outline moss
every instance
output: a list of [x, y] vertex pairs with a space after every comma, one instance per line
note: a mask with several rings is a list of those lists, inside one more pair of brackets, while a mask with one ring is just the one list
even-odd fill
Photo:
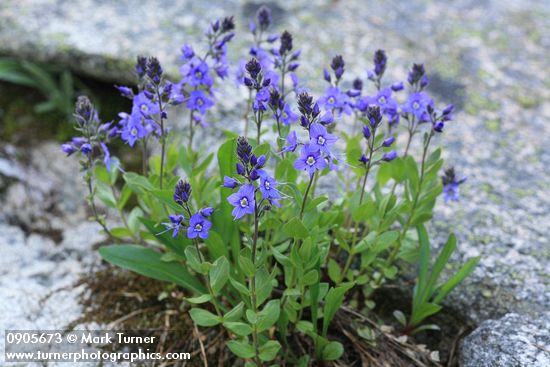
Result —
[[501, 107], [500, 102], [490, 99], [487, 95], [477, 92], [473, 92], [469, 97], [467, 101], [465, 109], [468, 114], [474, 115], [484, 111], [493, 112], [498, 111]]
[[531, 109], [537, 107], [541, 102], [541, 98], [537, 96], [524, 94], [519, 94], [517, 98], [518, 102], [520, 106], [527, 109]]
[[500, 119], [490, 119], [485, 122], [485, 126], [489, 131], [493, 132], [497, 132], [499, 131], [501, 126], [501, 122]]

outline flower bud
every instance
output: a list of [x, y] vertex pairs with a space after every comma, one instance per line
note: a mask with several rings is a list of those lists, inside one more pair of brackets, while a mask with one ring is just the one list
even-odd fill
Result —
[[226, 176], [225, 176], [223, 181], [223, 185], [224, 187], [233, 189], [239, 185], [239, 183], [236, 179]]
[[214, 209], [210, 207], [205, 207], [207, 208], [204, 208], [199, 211], [202, 216], [207, 217], [211, 216], [214, 211]]
[[243, 175], [245, 174], [245, 170], [244, 166], [241, 163], [237, 163], [236, 166], [236, 170], [239, 175]]
[[371, 133], [370, 129], [366, 124], [363, 128], [362, 133], [363, 131], [363, 135], [367, 140], [370, 139]]
[[383, 161], [389, 162], [393, 160], [397, 157], [397, 153], [395, 151], [391, 151], [386, 153], [385, 153], [382, 158]]
[[387, 147], [391, 146], [394, 142], [395, 138], [392, 136], [393, 137], [389, 137], [384, 140], [382, 145], [385, 147]]

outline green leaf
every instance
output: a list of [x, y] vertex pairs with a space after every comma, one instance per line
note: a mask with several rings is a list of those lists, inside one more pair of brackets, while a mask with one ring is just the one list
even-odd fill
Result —
[[257, 305], [261, 305], [264, 301], [270, 297], [273, 286], [272, 283], [272, 278], [264, 266], [256, 272], [255, 280]]
[[441, 273], [448, 261], [454, 250], [456, 246], [456, 238], [453, 234], [449, 235], [449, 236], [447, 241], [440, 253], [437, 259], [432, 268], [430, 276], [427, 282], [425, 296], [428, 297], [422, 301], [427, 301], [429, 297], [431, 297], [435, 289], [436, 283]]
[[329, 277], [333, 282], [337, 283], [340, 281], [341, 275], [341, 270], [340, 266], [334, 259], [330, 258], [328, 261], [328, 266], [327, 264], [328, 269], [328, 273]]
[[212, 258], [216, 259], [222, 256], [229, 257], [229, 252], [227, 251], [227, 247], [222, 237], [216, 232], [210, 229], [208, 238], [205, 241], [209, 252]]
[[243, 314], [244, 308], [244, 304], [245, 303], [241, 302], [239, 304], [232, 309], [227, 313], [225, 314], [223, 318], [224, 322], [227, 321], [231, 322], [240, 320]]
[[442, 309], [442, 306], [434, 303], [424, 303], [420, 305], [415, 309], [413, 306], [413, 312], [411, 318], [410, 325], [414, 327], [420, 323], [426, 318], [438, 312]]
[[298, 239], [304, 239], [309, 236], [309, 232], [303, 223], [298, 217], [294, 217], [294, 218], [284, 225], [282, 229], [284, 233], [290, 237]]
[[419, 243], [420, 252], [419, 253], [419, 275], [417, 284], [417, 288], [415, 292], [413, 301], [416, 306], [419, 306], [423, 303], [429, 298], [429, 295], [425, 295], [426, 291], [426, 287], [428, 279], [428, 274], [431, 255], [430, 254], [430, 244], [428, 234], [424, 226], [420, 224], [417, 228]]
[[247, 276], [252, 277], [255, 273], [256, 270], [254, 265], [251, 260], [247, 257], [241, 255], [240, 257], [239, 255], [239, 262], [241, 269]]
[[260, 332], [264, 331], [270, 328], [278, 320], [280, 312], [280, 299], [275, 299], [277, 300], [272, 300], [268, 302], [265, 306], [258, 314], [257, 331]]
[[203, 274], [204, 274], [204, 270], [201, 262], [196, 248], [192, 246], [189, 246], [185, 248], [185, 257], [187, 261], [187, 265], [193, 270], [198, 273]]
[[406, 326], [407, 324], [406, 315], [405, 317], [404, 313], [398, 310], [395, 310], [393, 313], [393, 315], [401, 325]]
[[173, 262], [167, 263], [162, 261], [161, 254], [151, 249], [138, 245], [127, 244], [125, 245], [119, 245], [103, 246], [98, 250], [103, 259], [110, 263], [151, 278], [163, 281], [175, 283], [193, 292], [201, 294], [206, 292], [204, 286], [181, 265]]
[[232, 286], [240, 293], [246, 297], [250, 297], [250, 292], [246, 286], [238, 281], [230, 277], [230, 279], [229, 279]]
[[172, 237], [172, 231], [166, 231], [163, 226], [145, 218], [140, 218], [142, 223], [153, 236], [168, 248], [180, 256], [186, 259], [185, 250], [186, 246], [190, 244], [190, 241], [182, 236]]
[[[220, 191], [220, 208], [216, 215], [213, 218], [213, 223], [218, 232], [223, 234], [223, 238], [227, 245], [231, 246], [232, 250], [233, 261], [238, 258], [240, 243], [238, 228], [237, 222], [236, 224], [231, 213], [233, 209], [232, 205], [227, 202], [227, 198], [233, 191], [223, 187]], [[218, 164], [221, 178], [225, 176], [233, 176], [235, 172], [235, 167], [237, 162], [236, 151], [236, 139], [231, 139], [222, 144], [217, 153]]]
[[281, 347], [280, 343], [278, 341], [272, 340], [267, 341], [267, 342], [260, 346], [259, 351], [259, 358], [263, 361], [269, 361], [274, 360]]
[[211, 299], [212, 301], [212, 296], [209, 294], [204, 294], [202, 295], [197, 297], [187, 298], [186, 299], [187, 302], [194, 304], [202, 304], [210, 301]]
[[318, 282], [319, 280], [319, 273], [314, 269], [311, 270], [305, 274], [301, 280], [302, 284], [308, 286], [312, 285]]
[[123, 177], [127, 184], [133, 192], [140, 194], [145, 192], [149, 192], [155, 190], [155, 188], [149, 181], [146, 177], [137, 174], [132, 172], [128, 172], [123, 175]]
[[245, 323], [241, 322], [224, 322], [223, 324], [225, 328], [229, 330], [233, 333], [239, 336], [247, 336], [251, 334], [253, 330], [251, 326]]
[[245, 359], [252, 358], [256, 355], [254, 347], [250, 344], [246, 342], [242, 341], [231, 340], [226, 343], [228, 347], [237, 357]]
[[330, 288], [325, 298], [325, 302], [323, 322], [323, 336], [326, 336], [328, 331], [328, 327], [331, 321], [335, 315], [337, 311], [341, 306], [344, 299], [345, 293], [354, 286], [354, 283], [345, 283], [335, 288]]
[[469, 275], [470, 275], [477, 265], [481, 257], [476, 257], [468, 260], [458, 272], [453, 276], [445, 283], [441, 286], [433, 302], [438, 303], [442, 301], [453, 289]]
[[96, 181], [96, 196], [106, 205], [112, 208], [116, 208], [117, 203], [111, 188], [110, 185], [100, 181]]
[[328, 361], [335, 360], [339, 358], [343, 355], [344, 350], [343, 346], [340, 342], [334, 341], [332, 341], [325, 345], [325, 346], [322, 351], [322, 356], [321, 354], [322, 359]]
[[138, 233], [140, 225], [140, 219], [144, 214], [140, 207], [134, 207], [128, 216], [127, 220], [129, 228], [134, 234]]
[[376, 239], [374, 243], [374, 247], [375, 247], [377, 252], [380, 252], [388, 248], [392, 245], [398, 240], [399, 236], [399, 232], [397, 231], [388, 231], [379, 235]]
[[209, 327], [217, 325], [221, 322], [220, 318], [216, 315], [206, 310], [198, 308], [194, 308], [189, 311], [189, 313], [192, 319], [196, 324], [200, 326]]
[[214, 263], [209, 272], [210, 282], [213, 293], [216, 295], [220, 292], [228, 280], [229, 278], [229, 264], [228, 260], [224, 257], [219, 257]]

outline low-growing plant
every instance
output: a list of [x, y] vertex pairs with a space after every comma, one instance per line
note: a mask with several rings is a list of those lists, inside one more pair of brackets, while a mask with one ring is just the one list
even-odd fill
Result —
[[83, 86], [81, 82], [75, 79], [70, 70], [56, 70], [56, 68], [41, 65], [27, 61], [4, 57], [0, 59], [0, 80], [38, 90], [46, 100], [35, 105], [34, 110], [38, 113], [48, 113], [53, 112], [61, 114], [64, 117], [70, 117], [73, 108], [76, 85]]
[[[437, 197], [443, 192], [446, 199], [457, 200], [460, 183], [449, 169], [442, 183], [438, 175], [443, 163], [440, 148], [430, 149], [454, 113], [452, 104], [439, 110], [424, 89], [429, 83], [422, 64], [414, 64], [408, 76], [410, 93], [403, 104], [394, 95], [405, 89], [404, 83], [383, 84], [388, 58], [383, 50], [376, 51], [368, 79], [377, 91], [374, 96], [366, 95], [362, 79], [356, 78], [347, 91], [341, 87], [346, 66], [342, 56], [335, 56], [323, 76], [329, 86], [317, 101], [298, 80], [300, 52], [295, 50], [290, 32], [270, 36], [271, 12], [262, 6], [250, 28], [254, 39], [250, 60], [242, 62], [236, 76], [240, 87], [247, 91], [242, 135], [228, 131], [216, 154], [205, 144], [197, 147], [194, 137], [197, 127], [207, 128], [208, 111], [216, 105], [212, 86], [230, 77], [226, 51], [234, 34], [233, 17], [213, 22], [206, 33], [207, 46], [203, 54], [186, 44], [182, 49], [181, 81], [170, 82], [156, 57], [137, 58], [138, 91], [122, 86], [116, 88], [134, 103], [131, 113], [120, 113], [121, 121], [102, 124], [89, 99], [80, 97], [75, 111], [78, 136], [62, 146], [65, 154], [79, 154], [94, 217], [115, 244], [99, 249], [105, 261], [153, 278], [183, 287], [192, 320], [201, 327], [223, 327], [228, 333], [227, 347], [251, 366], [260, 366], [267, 362], [306, 365], [313, 360], [336, 360], [345, 351], [341, 342], [329, 339], [330, 326], [339, 309], [360, 294], [364, 295], [366, 309], [374, 307], [373, 292], [400, 272], [400, 260], [419, 265], [420, 273], [414, 294], [412, 314], [408, 322], [402, 313], [395, 314], [410, 333], [429, 328], [421, 323], [441, 308], [441, 300], [474, 268], [476, 260], [470, 260], [455, 276], [438, 288], [437, 281], [456, 243], [452, 235], [428, 276], [430, 245], [424, 224], [430, 220]], [[112, 139], [122, 139], [131, 147], [140, 145], [143, 165], [140, 173], [125, 170], [122, 163], [110, 155], [108, 145]], [[190, 122], [185, 135], [168, 123], [176, 105], [184, 106]], [[96, 198], [120, 215], [120, 226], [114, 226], [95, 206]], [[311, 339], [312, 353], [295, 348], [291, 336], [297, 332]], [[414, 136], [423, 134], [421, 157], [417, 160], [409, 152]], [[403, 125], [406, 132], [404, 150], [398, 154], [396, 140]], [[360, 133], [345, 132], [346, 119], [359, 128]], [[251, 139], [247, 138], [249, 125], [257, 127]], [[160, 145], [160, 154], [151, 154], [151, 146]], [[332, 188], [320, 194], [321, 184]]]

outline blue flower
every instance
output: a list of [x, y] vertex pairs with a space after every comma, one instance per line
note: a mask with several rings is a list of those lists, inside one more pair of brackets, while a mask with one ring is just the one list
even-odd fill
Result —
[[395, 151], [392, 151], [385, 153], [382, 158], [383, 161], [389, 162], [397, 158], [397, 153]]
[[159, 113], [159, 108], [158, 104], [153, 102], [146, 96], [144, 92], [142, 92], [134, 96], [133, 100], [132, 115], [138, 116], [142, 116], [146, 118], [150, 118], [150, 116]]
[[120, 132], [120, 136], [129, 146], [133, 147], [138, 139], [142, 139], [144, 137], [148, 134], [148, 130], [141, 124], [141, 118], [137, 117], [133, 115], [128, 115], [125, 113], [118, 114], [123, 118], [120, 122], [121, 127]]
[[184, 44], [181, 49], [182, 55], [182, 60], [185, 61], [186, 61], [193, 58], [195, 55], [193, 48], [188, 44]]
[[77, 149], [74, 145], [73, 145], [70, 143], [66, 143], [61, 145], [62, 151], [69, 156], [78, 150]]
[[200, 85], [211, 86], [213, 82], [211, 77], [210, 77], [208, 64], [203, 61], [199, 61], [194, 66], [193, 64], [191, 68], [187, 77], [187, 81], [190, 85], [195, 87]]
[[189, 201], [192, 192], [192, 188], [189, 182], [180, 179], [177, 183], [174, 190], [173, 199], [176, 203], [183, 206], [183, 205]]
[[428, 121], [429, 117], [427, 111], [427, 106], [433, 106], [433, 101], [426, 92], [417, 92], [409, 95], [406, 102], [402, 107], [402, 111], [406, 113], [411, 113], [416, 117], [418, 121]]
[[110, 153], [107, 146], [104, 142], [100, 142], [100, 144], [104, 153], [104, 159], [103, 161], [105, 165], [107, 170], [110, 171], [112, 166], [116, 161], [112, 158], [111, 157]]
[[332, 154], [331, 153], [330, 146], [334, 144], [338, 139], [335, 135], [329, 134], [324, 126], [318, 123], [313, 123], [310, 127], [310, 144], [311, 148], [316, 149], [322, 151], [328, 155]]
[[396, 101], [392, 97], [392, 88], [385, 88], [380, 90], [376, 96], [372, 97], [367, 97], [366, 101], [368, 105], [378, 105], [384, 114], [389, 116], [393, 116], [397, 114], [397, 110], [398, 106]]
[[232, 212], [235, 220], [239, 219], [247, 214], [253, 214], [255, 210], [255, 187], [250, 184], [246, 184], [241, 187], [237, 193], [234, 193], [227, 198], [228, 202], [235, 207]]
[[344, 102], [343, 100], [345, 95], [340, 90], [340, 88], [331, 86], [326, 89], [324, 94], [319, 100], [319, 104], [323, 106], [326, 110], [330, 110], [340, 108], [343, 106]]
[[84, 143], [80, 148], [81, 152], [86, 155], [92, 151], [92, 147], [91, 144], [87, 143]]
[[325, 160], [321, 155], [319, 150], [315, 147], [313, 147], [307, 144], [302, 147], [300, 156], [294, 163], [294, 168], [298, 170], [307, 170], [311, 178], [316, 170], [321, 170], [325, 168], [327, 164]]
[[277, 182], [274, 178], [270, 176], [263, 169], [258, 171], [260, 178], [260, 186], [259, 184], [260, 191], [264, 198], [271, 201], [273, 199], [280, 199], [281, 197], [276, 187], [277, 186]]
[[288, 125], [298, 120], [298, 115], [294, 113], [293, 112], [290, 105], [286, 103], [281, 114], [281, 120], [283, 124]]
[[209, 207], [204, 207], [206, 208], [202, 208], [199, 212], [202, 216], [207, 217], [211, 216], [213, 214], [214, 210], [213, 208]]
[[286, 142], [286, 146], [283, 148], [282, 152], [293, 152], [296, 150], [297, 146], [297, 138], [296, 133], [294, 130], [287, 135]]
[[200, 112], [200, 114], [204, 115], [208, 109], [214, 105], [214, 102], [209, 98], [206, 95], [202, 90], [195, 90], [190, 93], [189, 99], [187, 103], [187, 107], [192, 110], [196, 110]]
[[442, 175], [443, 193], [445, 202], [453, 201], [457, 202], [460, 198], [459, 191], [459, 186], [465, 182], [467, 178], [463, 176], [461, 179], [457, 179], [455, 171], [453, 167], [449, 167], [451, 168], [446, 169], [443, 177]]
[[227, 188], [231, 188], [232, 189], [237, 187], [240, 183], [235, 179], [228, 176], [225, 176], [223, 182], [223, 186]]
[[187, 230], [187, 238], [192, 239], [199, 237], [203, 239], [207, 239], [209, 234], [208, 230], [212, 227], [212, 223], [208, 220], [200, 213], [195, 213], [197, 214], [192, 215], [189, 222], [189, 226]]
[[174, 215], [169, 215], [169, 217], [170, 223], [166, 223], [164, 224], [167, 230], [173, 230], [172, 237], [176, 237], [178, 234], [183, 225], [183, 221], [184, 219], [183, 215], [179, 215], [173, 214]]

